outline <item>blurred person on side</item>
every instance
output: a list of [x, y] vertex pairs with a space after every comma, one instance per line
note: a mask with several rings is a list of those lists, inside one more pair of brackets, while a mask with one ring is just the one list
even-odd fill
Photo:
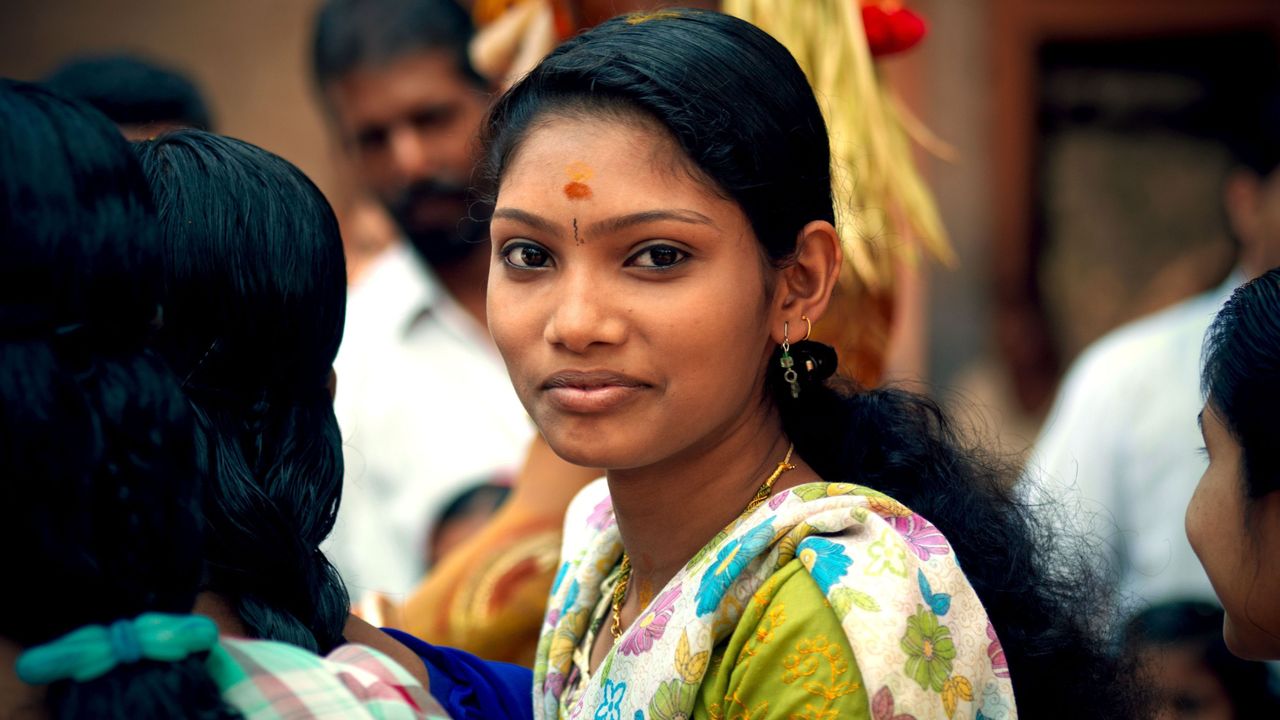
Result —
[[488, 665], [464, 653], [415, 643], [412, 649], [352, 616], [345, 586], [319, 547], [334, 526], [344, 479], [342, 441], [332, 405], [337, 388], [332, 366], [342, 336], [346, 299], [342, 247], [334, 214], [320, 191], [299, 169], [278, 156], [243, 141], [187, 129], [134, 145], [159, 207], [166, 324], [156, 334], [154, 346], [183, 379], [182, 388], [196, 415], [197, 473], [205, 483], [202, 511], [211, 532], [204, 545], [205, 568], [196, 610], [214, 619], [225, 634], [281, 641], [323, 654], [352, 640], [379, 649], [433, 689], [454, 718], [516, 717], [527, 705], [531, 674], [527, 669]]
[[1151, 691], [1156, 720], [1263, 720], [1280, 716], [1280, 702], [1269, 684], [1269, 672], [1266, 664], [1239, 659], [1230, 653], [1223, 640], [1223, 610], [1214, 603], [1196, 601], [1172, 601], [1150, 607], [1132, 618], [1125, 629], [1124, 650], [1135, 661]]
[[1225, 612], [1222, 632], [1228, 649], [1241, 658], [1280, 660], [1280, 441], [1280, 309], [1280, 268], [1276, 268], [1238, 289], [1215, 319], [1207, 334], [1201, 387], [1205, 400], [1199, 417], [1208, 464], [1185, 512], [1186, 534], [1208, 576]]
[[1212, 599], [1212, 589], [1183, 532], [1181, 517], [1205, 464], [1194, 419], [1203, 402], [1196, 389], [1202, 339], [1213, 318], [1236, 286], [1280, 263], [1280, 93], [1271, 93], [1247, 114], [1229, 140], [1237, 163], [1223, 184], [1223, 202], [1228, 224], [1239, 246], [1237, 269], [1217, 288], [1110, 332], [1084, 351], [1067, 373], [1032, 455], [1027, 474], [1034, 492], [1054, 497], [1078, 528], [1108, 543], [1115, 560], [1115, 588], [1125, 602], [1152, 603], [1175, 598]]
[[484, 298], [489, 264], [485, 212], [471, 207], [469, 189], [477, 156], [476, 134], [491, 99], [491, 86], [472, 66], [466, 51], [474, 30], [466, 11], [451, 0], [329, 0], [318, 13], [314, 41], [314, 75], [334, 134], [352, 160], [358, 180], [388, 208], [404, 240], [375, 260], [350, 293], [345, 338], [335, 367], [343, 385], [336, 407], [347, 446], [348, 480], [329, 553], [356, 597], [372, 591], [403, 596], [427, 570], [419, 549], [434, 532], [430, 522], [457, 493], [490, 476], [513, 475], [534, 433], [487, 331]]
[[179, 71], [139, 57], [122, 54], [116, 55], [79, 57], [66, 62], [47, 77], [43, 83], [61, 93], [88, 103], [112, 120], [130, 141], [149, 139], [167, 131], [186, 128], [206, 130], [214, 129], [208, 106], [195, 82]]

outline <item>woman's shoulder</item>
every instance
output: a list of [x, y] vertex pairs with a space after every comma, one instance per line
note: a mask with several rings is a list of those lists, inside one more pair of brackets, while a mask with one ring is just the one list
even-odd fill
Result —
[[777, 570], [758, 590], [752, 602], [768, 621], [768, 613], [796, 616], [797, 608], [803, 610], [802, 625], [817, 624], [833, 618], [852, 648], [861, 677], [874, 702], [931, 714], [941, 710], [951, 717], [960, 707], [992, 717], [1009, 716], [1013, 708], [1006, 660], [992, 624], [947, 538], [928, 520], [894, 498], [870, 488], [853, 484], [818, 482], [792, 488], [771, 507], [778, 552]]
[[815, 581], [797, 558], [776, 571], [751, 597], [734, 632], [716, 652], [700, 692], [700, 705], [705, 708], [707, 717], [735, 717], [743, 713], [764, 714], [770, 717], [798, 717], [814, 711], [821, 717], [869, 718], [870, 699], [854, 653], [838, 618]]
[[238, 710], [247, 718], [266, 719], [284, 716], [285, 712], [312, 712], [307, 716], [394, 719], [448, 718], [423, 686], [392, 658], [370, 647], [352, 644], [344, 645], [323, 657], [289, 644], [263, 640], [223, 638], [209, 657], [207, 665], [226, 702]]

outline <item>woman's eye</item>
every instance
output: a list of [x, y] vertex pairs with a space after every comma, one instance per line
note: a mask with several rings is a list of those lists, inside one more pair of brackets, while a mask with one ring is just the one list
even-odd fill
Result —
[[631, 264], [638, 267], [655, 268], [668, 268], [676, 265], [688, 258], [688, 253], [675, 247], [664, 245], [656, 245], [645, 248], [632, 257]]
[[547, 267], [550, 263], [550, 254], [544, 249], [532, 244], [516, 244], [503, 249], [502, 256], [505, 262], [512, 267], [530, 269]]

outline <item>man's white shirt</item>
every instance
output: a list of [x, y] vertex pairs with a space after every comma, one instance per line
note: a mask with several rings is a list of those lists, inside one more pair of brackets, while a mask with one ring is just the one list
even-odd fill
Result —
[[526, 451], [534, 430], [510, 383], [506, 369], [488, 333], [447, 292], [433, 272], [404, 242], [385, 252], [349, 294], [344, 339], [335, 365], [338, 381], [335, 408], [344, 438], [345, 484], [338, 522], [325, 550], [345, 580], [354, 599], [370, 591], [401, 595], [410, 591], [426, 570], [424, 549], [437, 516], [454, 496], [475, 484], [513, 475]]
[[1036, 499], [1049, 499], [1069, 516], [1065, 520], [1109, 545], [1119, 571], [1118, 586], [1122, 601], [1141, 604], [1184, 598], [1213, 600], [1213, 590], [1187, 539], [1184, 528], [1185, 510], [1207, 464], [1196, 418], [1203, 405], [1199, 382], [1203, 339], [1213, 319], [1242, 278], [1235, 273], [1222, 286], [1113, 331], [1089, 347], [1070, 368], [1030, 460], [1028, 474], [1032, 488], [1046, 491]]

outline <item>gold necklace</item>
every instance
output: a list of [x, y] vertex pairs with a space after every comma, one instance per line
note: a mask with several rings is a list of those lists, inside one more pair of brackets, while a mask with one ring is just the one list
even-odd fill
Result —
[[[611, 604], [612, 620], [610, 631], [615, 642], [620, 639], [622, 633], [621, 620], [621, 609], [627, 594], [632, 568], [629, 556], [624, 550], [618, 579], [613, 591]], [[795, 446], [790, 444], [784, 458], [760, 487], [742, 512], [739, 517], [747, 515], [770, 497], [773, 486], [783, 473], [796, 468], [790, 462]]]

